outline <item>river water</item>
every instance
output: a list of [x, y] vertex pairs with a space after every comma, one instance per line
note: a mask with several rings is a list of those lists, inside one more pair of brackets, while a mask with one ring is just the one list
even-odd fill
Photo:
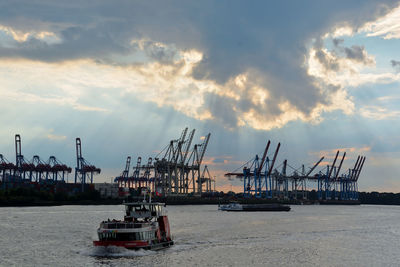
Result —
[[273, 212], [233, 213], [218, 211], [216, 205], [194, 206], [167, 206], [175, 246], [168, 249], [156, 252], [148, 251], [132, 251], [121, 248], [107, 249], [94, 248], [91, 241], [96, 238], [96, 230], [100, 221], [115, 218], [123, 218], [123, 206], [80, 206], [0, 208], [0, 266], [251, 266], [400, 266], [400, 206], [293, 206], [290, 212]]

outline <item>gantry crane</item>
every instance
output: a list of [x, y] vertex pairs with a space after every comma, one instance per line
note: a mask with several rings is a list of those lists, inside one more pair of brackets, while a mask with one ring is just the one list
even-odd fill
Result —
[[82, 155], [81, 140], [80, 138], [76, 138], [76, 147], [77, 165], [75, 169], [75, 184], [80, 183], [82, 184], [82, 192], [84, 191], [84, 187], [86, 183], [93, 183], [93, 175], [96, 174], [100, 174], [101, 170], [101, 169], [91, 164], [84, 159]]

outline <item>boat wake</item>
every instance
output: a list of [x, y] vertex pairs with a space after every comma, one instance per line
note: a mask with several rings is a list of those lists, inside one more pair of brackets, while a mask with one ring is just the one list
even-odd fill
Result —
[[107, 247], [93, 247], [81, 252], [80, 254], [82, 255], [96, 257], [107, 257], [105, 258], [112, 257], [136, 257], [152, 255], [156, 253], [155, 251], [145, 250], [141, 249], [139, 250], [130, 250], [123, 247], [109, 246]]

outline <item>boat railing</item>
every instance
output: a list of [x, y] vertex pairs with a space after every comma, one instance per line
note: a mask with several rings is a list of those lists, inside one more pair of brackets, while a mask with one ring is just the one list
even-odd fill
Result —
[[124, 222], [115, 222], [103, 221], [101, 225], [101, 228], [106, 229], [124, 229], [141, 228], [147, 226], [142, 223]]

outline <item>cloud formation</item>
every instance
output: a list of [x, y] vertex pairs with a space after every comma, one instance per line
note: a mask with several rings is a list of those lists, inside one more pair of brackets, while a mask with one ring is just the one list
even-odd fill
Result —
[[[359, 73], [357, 68], [374, 64], [374, 59], [360, 46], [343, 47], [340, 41], [335, 42], [335, 52], [324, 50], [322, 46], [309, 52], [308, 45], [312, 39], [318, 39], [326, 33], [335, 31], [338, 23], [345, 21], [350, 28], [357, 28], [385, 14], [396, 1], [387, 1], [385, 6], [379, 1], [353, 1], [349, 3], [321, 3], [317, 1], [309, 1], [302, 3], [283, 3], [227, 1], [203, 1], [199, 3], [183, 3], [179, 1], [156, 2], [123, 2], [111, 3], [101, 0], [94, 6], [87, 2], [69, 2], [56, 4], [51, 1], [41, 1], [39, 5], [22, 1], [2, 4], [0, 14], [0, 57], [3, 62], [18, 59], [24, 62], [40, 62], [49, 75], [54, 73], [53, 66], [58, 71], [55, 76], [61, 78], [53, 83], [60, 94], [51, 93], [44, 96], [18, 89], [17, 94], [31, 94], [31, 99], [60, 101], [80, 110], [105, 111], [112, 110], [105, 98], [94, 105], [83, 100], [86, 93], [100, 96], [105, 87], [118, 92], [107, 96], [115, 99], [119, 95], [131, 94], [145, 101], [153, 102], [160, 106], [169, 106], [186, 115], [201, 120], [213, 120], [231, 129], [242, 126], [265, 130], [282, 127], [291, 121], [298, 120], [315, 123], [322, 121], [322, 113], [338, 110], [351, 115], [354, 106], [340, 79], [345, 80], [350, 73]], [[61, 74], [65, 69], [65, 62], [77, 65], [72, 69], [78, 82], [67, 78], [63, 80]], [[309, 60], [316, 57], [317, 63], [326, 70], [315, 71], [316, 63]], [[16, 93], [3, 88], [3, 96]], [[335, 77], [334, 73], [343, 71], [346, 76]], [[318, 12], [313, 11], [318, 6]]]
[[378, 120], [399, 119], [400, 117], [400, 111], [398, 110], [388, 110], [387, 108], [379, 106], [365, 106], [360, 109], [360, 114], [365, 117], [371, 119]]
[[393, 9], [389, 13], [375, 21], [370, 22], [364, 25], [360, 30], [360, 32], [366, 32], [368, 36], [379, 36], [385, 39], [400, 39], [400, 6]]

